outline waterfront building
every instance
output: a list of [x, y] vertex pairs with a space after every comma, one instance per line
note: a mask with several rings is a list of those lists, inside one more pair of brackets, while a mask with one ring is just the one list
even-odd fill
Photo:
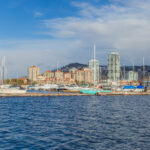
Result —
[[63, 84], [64, 82], [64, 73], [62, 71], [58, 70], [56, 71], [55, 72], [55, 83], [58, 84]]
[[38, 78], [39, 72], [40, 72], [38, 67], [34, 65], [34, 66], [29, 67], [28, 72], [28, 79], [32, 81], [37, 81], [37, 76]]
[[71, 78], [71, 73], [69, 72], [65, 73], [64, 74], [64, 84], [68, 85], [73, 84], [75, 84], [75, 80]]
[[64, 73], [64, 79], [71, 79], [71, 73], [67, 72], [68, 73]]
[[83, 69], [84, 73], [84, 82], [90, 84], [94, 83], [93, 82], [93, 73], [89, 68], [85, 68]]
[[71, 74], [71, 78], [74, 80], [76, 80], [76, 74], [77, 68], [74, 67], [69, 70], [69, 71]]
[[[89, 60], [89, 62], [88, 62], [88, 68], [93, 72], [93, 81], [95, 79], [95, 83], [99, 83], [99, 78], [100, 78], [99, 61], [95, 59], [91, 59], [91, 60]], [[94, 74], [94, 69], [95, 69], [95, 74]], [[95, 75], [95, 78], [94, 75]], [[94, 81], [93, 82], [94, 82]]]
[[138, 80], [138, 72], [130, 71], [128, 73], [128, 81], [134, 81]]
[[89, 68], [85, 68], [81, 70], [77, 70], [76, 73], [76, 79], [77, 83], [82, 84], [92, 84], [93, 82], [93, 73]]
[[120, 57], [119, 53], [115, 52], [111, 52], [113, 53], [109, 54], [108, 59], [108, 79], [114, 81], [120, 80]]
[[54, 72], [52, 72], [49, 70], [48, 70], [44, 72], [43, 76], [49, 78], [54, 78]]
[[37, 79], [37, 83], [40, 84], [45, 84], [46, 82], [46, 77], [42, 76], [44, 75], [38, 74]]
[[76, 73], [76, 82], [79, 84], [84, 83], [84, 71], [82, 70], [77, 70]]
[[55, 78], [59, 79], [63, 79], [64, 75], [64, 73], [62, 71], [58, 70], [56, 71], [55, 72]]

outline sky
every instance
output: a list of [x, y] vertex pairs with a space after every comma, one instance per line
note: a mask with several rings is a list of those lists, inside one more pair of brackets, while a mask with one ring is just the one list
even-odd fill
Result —
[[93, 45], [96, 44], [96, 57], [100, 62], [101, 65], [107, 65], [108, 54], [115, 51], [120, 53], [121, 65], [142, 65], [142, 60], [144, 56], [145, 64], [150, 65], [150, 8], [150, 0], [0, 0], [0, 62], [5, 55], [6, 59], [7, 77], [20, 76], [26, 76], [28, 67], [32, 65], [37, 65], [40, 69], [41, 74], [46, 70], [53, 69], [59, 64], [59, 67], [63, 66], [69, 63], [77, 62], [87, 64], [89, 59], [93, 58]]

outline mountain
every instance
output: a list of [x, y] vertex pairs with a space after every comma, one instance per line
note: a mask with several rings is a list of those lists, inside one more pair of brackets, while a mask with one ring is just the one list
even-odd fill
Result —
[[70, 69], [74, 67], [78, 69], [79, 70], [85, 68], [83, 67], [88, 67], [88, 65], [79, 63], [71, 63], [67, 65], [60, 68], [61, 71], [65, 72], [69, 72]]
[[[121, 78], [123, 75], [125, 70], [126, 75], [128, 71], [132, 71], [134, 69], [134, 71], [138, 72], [139, 76], [139, 78], [142, 78], [143, 74], [143, 66], [134, 66], [134, 67], [133, 69], [133, 66], [121, 66]], [[88, 66], [87, 64], [75, 63], [71, 63], [67, 65], [60, 68], [61, 71], [65, 72], [69, 72], [70, 69], [74, 67], [78, 69], [79, 70], [85, 68], [83, 67], [88, 67]], [[107, 74], [108, 72], [107, 67], [106, 65], [102, 65], [100, 66], [101, 78], [103, 79], [107, 79]], [[144, 66], [145, 70], [145, 76], [150, 76], [150, 66], [146, 66], [148, 65]]]

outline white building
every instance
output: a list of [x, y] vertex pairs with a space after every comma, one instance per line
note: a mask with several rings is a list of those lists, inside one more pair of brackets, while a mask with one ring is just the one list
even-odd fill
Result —
[[35, 66], [31, 66], [30, 68], [29, 66], [28, 73], [28, 79], [32, 81], [37, 81], [38, 76], [40, 72], [39, 73], [39, 68]]
[[137, 81], [138, 79], [138, 72], [130, 71], [128, 73], [128, 81]]

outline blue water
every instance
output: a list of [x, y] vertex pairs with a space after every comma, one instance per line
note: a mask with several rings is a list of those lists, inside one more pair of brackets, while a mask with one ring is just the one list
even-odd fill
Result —
[[76, 96], [70, 97], [39, 97], [5, 98], [0, 98], [0, 149], [18, 149], [45, 150], [49, 149], [72, 150], [89, 150], [87, 149], [96, 150], [132, 150], [139, 149], [146, 150], [150, 149], [150, 96], [105, 96], [107, 97], [99, 96], [84, 97]]

